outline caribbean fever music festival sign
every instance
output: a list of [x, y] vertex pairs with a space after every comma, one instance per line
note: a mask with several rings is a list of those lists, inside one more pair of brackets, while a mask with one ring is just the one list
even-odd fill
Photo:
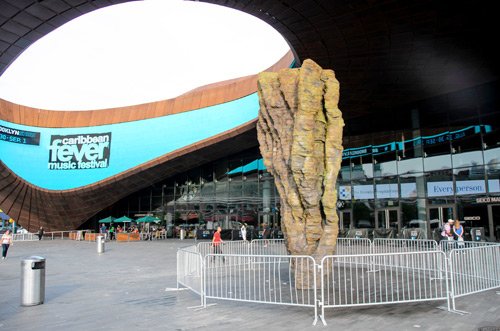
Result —
[[105, 133], [69, 135], [52, 135], [49, 150], [48, 170], [68, 170], [91, 169], [107, 168], [109, 164], [111, 140], [111, 132]]

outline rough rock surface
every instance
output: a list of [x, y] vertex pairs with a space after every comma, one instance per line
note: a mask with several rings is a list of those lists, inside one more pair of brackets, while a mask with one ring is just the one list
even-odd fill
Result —
[[[282, 229], [284, 233], [287, 249], [291, 255], [310, 255], [319, 263], [322, 257], [335, 253], [338, 231], [338, 216], [336, 212], [337, 193], [335, 185], [342, 158], [342, 129], [344, 125], [341, 112], [338, 107], [339, 95], [339, 84], [332, 70], [324, 70], [312, 60], [305, 60], [300, 69], [284, 69], [277, 73], [263, 72], [258, 75], [258, 91], [260, 103], [259, 119], [257, 125], [258, 139], [265, 166], [274, 177], [281, 200]], [[310, 277], [306, 274], [296, 277]]]

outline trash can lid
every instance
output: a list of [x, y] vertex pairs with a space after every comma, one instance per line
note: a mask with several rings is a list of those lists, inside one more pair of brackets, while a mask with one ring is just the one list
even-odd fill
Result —
[[42, 261], [47, 259], [45, 257], [37, 256], [30, 256], [28, 257], [23, 258], [23, 262], [24, 260], [29, 261]]

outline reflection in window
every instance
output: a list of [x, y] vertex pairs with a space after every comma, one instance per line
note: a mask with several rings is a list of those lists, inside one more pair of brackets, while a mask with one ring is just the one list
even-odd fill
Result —
[[390, 152], [382, 154], [374, 155], [374, 172], [376, 177], [389, 176], [393, 176], [397, 175], [397, 166], [396, 162], [397, 156], [395, 150]]
[[451, 148], [449, 138], [449, 136], [441, 134], [445, 130], [442, 128], [437, 128], [433, 129], [426, 129], [422, 130], [423, 136], [422, 143], [424, 154], [424, 169], [426, 172], [452, 168], [451, 157]]
[[375, 224], [373, 200], [369, 201], [353, 203], [353, 218], [354, 228], [374, 228]]
[[454, 168], [463, 167], [475, 166], [483, 164], [483, 157], [481, 143], [481, 138], [479, 133], [474, 136], [470, 137], [465, 137], [461, 139], [455, 140], [452, 141], [452, 152], [453, 166]]
[[496, 129], [488, 133], [483, 136], [483, 140], [484, 144], [483, 143], [484, 153], [484, 160], [486, 165], [500, 164], [500, 129]]

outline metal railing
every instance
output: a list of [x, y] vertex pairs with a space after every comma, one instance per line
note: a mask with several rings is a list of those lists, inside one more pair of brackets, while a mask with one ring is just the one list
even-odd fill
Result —
[[372, 253], [388, 253], [409, 252], [432, 251], [437, 251], [439, 248], [439, 246], [435, 240], [423, 239], [395, 239], [377, 238], [373, 240], [372, 247]]
[[314, 307], [317, 317], [317, 284], [316, 269], [314, 259], [309, 256], [257, 255], [207, 254], [204, 260], [204, 292], [206, 298], [286, 305]]
[[283, 240], [268, 241], [256, 240], [246, 244], [240, 241], [228, 242], [220, 249], [212, 250], [210, 241], [178, 250], [178, 283], [200, 294], [202, 306], [206, 307], [207, 298], [262, 303], [314, 307], [315, 316], [313, 324], [320, 318], [326, 326], [323, 309], [328, 308], [369, 305], [375, 305], [436, 300], [446, 300], [448, 311], [459, 313], [455, 308], [455, 298], [495, 288], [500, 287], [500, 244], [477, 242], [465, 242], [463, 246], [453, 246], [447, 241], [439, 244], [434, 240], [402, 239], [376, 239], [372, 242], [365, 238], [338, 238], [336, 255], [327, 256], [317, 263], [311, 256], [293, 256], [277, 253], [285, 249]]
[[42, 239], [46, 239], [50, 238], [51, 240], [64, 239], [70, 239], [70, 233], [74, 232], [72, 231], [54, 231], [52, 232], [45, 232]]
[[500, 245], [484, 245], [472, 246], [470, 247], [450, 250], [449, 258], [450, 280], [452, 304], [452, 309], [455, 310], [455, 298], [484, 291], [495, 288], [500, 287]]
[[[394, 253], [357, 255], [338, 255], [324, 257], [321, 262], [322, 278], [322, 313], [324, 317], [324, 308], [347, 306], [370, 305], [432, 300], [447, 299], [447, 284], [441, 277], [441, 260], [439, 256], [445, 253], [437, 252], [430, 252]], [[372, 270], [371, 265], [378, 265], [377, 270]]]
[[191, 247], [180, 248], [177, 252], [177, 286], [181, 285], [200, 295], [201, 301], [201, 305], [205, 305], [205, 298], [203, 286], [203, 275], [202, 258], [201, 254], [197, 252], [196, 246], [189, 246]]
[[21, 234], [13, 234], [12, 237], [13, 241], [34, 241], [39, 239], [38, 234], [30, 233], [25, 233]]

